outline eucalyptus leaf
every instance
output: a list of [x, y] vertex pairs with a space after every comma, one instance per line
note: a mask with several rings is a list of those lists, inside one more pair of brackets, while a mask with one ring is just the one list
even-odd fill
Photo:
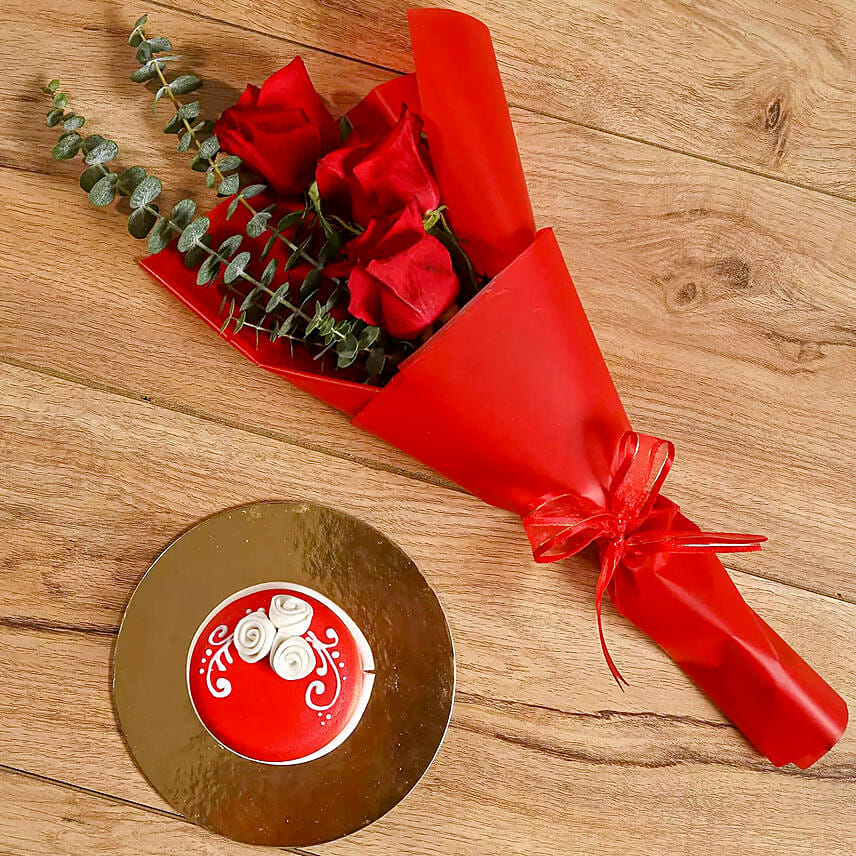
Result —
[[205, 172], [209, 167], [209, 163], [207, 160], [196, 155], [193, 159], [190, 164], [191, 169], [198, 172]]
[[110, 204], [115, 197], [115, 182], [116, 178], [114, 174], [108, 174], [101, 177], [92, 187], [88, 194], [90, 202], [95, 206], [102, 207]]
[[267, 190], [267, 185], [263, 184], [253, 184], [248, 186], [241, 191], [241, 196], [245, 199], [249, 199], [262, 193]]
[[62, 108], [54, 108], [47, 114], [46, 121], [46, 125], [49, 127], [54, 127], [58, 125], [63, 118], [64, 112]]
[[189, 131], [187, 131], [180, 136], [177, 148], [178, 152], [185, 152], [189, 150], [193, 139], [193, 134]]
[[68, 103], [68, 97], [64, 92], [59, 92], [54, 95], [53, 103], [54, 107], [61, 108], [65, 108]]
[[231, 260], [224, 271], [223, 279], [226, 284], [229, 284], [242, 275], [250, 261], [251, 254], [245, 251], [240, 253]]
[[276, 233], [272, 233], [266, 242], [263, 249], [261, 254], [261, 258], [264, 259], [271, 251], [278, 237]]
[[302, 255], [307, 249], [311, 242], [311, 237], [308, 237], [292, 251], [285, 265], [284, 271], [287, 271], [292, 269], [300, 262]]
[[144, 64], [151, 60], [153, 55], [153, 51], [150, 42], [147, 40], [140, 43], [137, 48], [136, 56], [137, 60], [140, 64]]
[[246, 226], [246, 233], [251, 238], [259, 238], [265, 231], [269, 220], [272, 215], [268, 212], [258, 212], [249, 220]]
[[189, 249], [184, 258], [184, 265], [190, 268], [196, 268], [203, 262], [205, 258], [210, 257], [210, 248], [212, 243], [212, 239], [210, 235], [206, 234], [200, 238], [196, 244]]
[[238, 174], [232, 174], [225, 177], [221, 182], [218, 188], [218, 195], [228, 196], [236, 193], [240, 186], [240, 178]]
[[152, 205], [150, 210], [147, 208], [139, 208], [131, 212], [128, 221], [128, 230], [133, 237], [140, 239], [145, 238], [158, 220], [156, 214], [151, 212], [158, 210], [156, 205]]
[[161, 86], [156, 92], [154, 97], [153, 108], [153, 112], [157, 112], [157, 106], [161, 98], [165, 96], [169, 91], [168, 86]]
[[140, 166], [132, 166], [121, 173], [118, 178], [117, 190], [123, 195], [130, 196], [138, 185], [146, 178], [146, 170]]
[[231, 258], [240, 247], [243, 241], [243, 236], [239, 234], [235, 234], [224, 240], [219, 247], [217, 251], [218, 255], [222, 256], [226, 258]]
[[135, 188], [130, 196], [129, 205], [134, 209], [139, 208], [152, 202], [162, 191], [162, 182], [156, 177], [148, 174]]
[[81, 175], [79, 179], [80, 186], [85, 192], [89, 193], [97, 181], [104, 176], [104, 172], [102, 166], [96, 165], [87, 168]]
[[302, 209], [290, 212], [281, 218], [276, 227], [277, 231], [284, 231], [291, 228], [299, 223], [303, 218], [305, 214], [305, 210]]
[[160, 219], [156, 225], [149, 233], [147, 243], [147, 249], [149, 253], [156, 254], [167, 248], [173, 240], [174, 234], [172, 229], [166, 219]]
[[60, 82], [58, 79], [54, 79], [49, 82], [45, 88], [48, 92], [53, 93], [59, 88]]
[[311, 270], [304, 279], [300, 287], [300, 294], [302, 298], [307, 294], [318, 289], [322, 280], [323, 275], [321, 270], [316, 268]]
[[216, 278], [220, 268], [220, 262], [215, 255], [210, 255], [201, 264], [197, 273], [197, 285], [204, 285], [209, 283]]
[[356, 360], [359, 352], [355, 351], [338, 352], [337, 357], [337, 368], [346, 368], [352, 365]]
[[133, 72], [130, 77], [133, 82], [140, 83], [146, 82], [158, 76], [158, 60], [151, 60]]
[[186, 120], [190, 121], [195, 119], [198, 117], [200, 110], [200, 101], [193, 101], [180, 106], [175, 115], [182, 121]]
[[118, 146], [113, 140], [103, 140], [86, 153], [85, 162], [89, 165], [108, 162], [114, 159], [118, 154]]
[[184, 120], [176, 112], [163, 127], [163, 132], [169, 134], [175, 134], [185, 128]]
[[383, 347], [378, 347], [371, 351], [366, 361], [365, 366], [368, 375], [373, 378], [381, 375], [385, 366], [386, 360], [386, 355]]
[[64, 119], [62, 127], [66, 131], [75, 131], [85, 124], [85, 118], [76, 114], [72, 114]]
[[198, 150], [200, 157], [209, 158], [209, 159], [216, 155], [220, 148], [219, 140], [215, 134], [202, 141]]
[[217, 181], [217, 177], [213, 169], [209, 167], [209, 169], [206, 173], [205, 179], [206, 187], [210, 188], [214, 187]]
[[227, 207], [226, 216], [227, 220], [231, 218], [234, 214], [241, 200], [241, 196], [237, 195], [230, 201]]
[[375, 326], [369, 326], [364, 328], [359, 337], [359, 346], [360, 350], [367, 350], [373, 346], [378, 340], [381, 332], [379, 327]]
[[194, 132], [200, 136], [204, 136], [211, 133], [214, 130], [215, 124], [212, 120], [204, 119], [195, 124], [193, 127]]
[[235, 155], [227, 155], [217, 161], [217, 165], [220, 171], [224, 175], [241, 167], [242, 159]]
[[341, 248], [342, 242], [341, 238], [337, 232], [332, 232], [327, 235], [328, 238], [321, 250], [317, 259], [321, 265], [326, 265], [335, 258]]
[[173, 94], [179, 95], [186, 94], [197, 89], [202, 86], [202, 81], [196, 75], [190, 74], [177, 76], [169, 85]]
[[128, 41], [131, 46], [138, 46], [144, 39], [144, 33], [142, 32], [142, 28], [147, 21], [147, 15], [144, 15], [139, 18], [135, 24]]
[[258, 287], [254, 287], [246, 296], [238, 309], [242, 312], [246, 312], [254, 303], [260, 291]]
[[185, 198], [175, 204], [170, 215], [170, 220], [179, 227], [183, 229], [191, 223], [196, 212], [197, 205], [192, 199]]
[[173, 49], [170, 40], [162, 36], [159, 36], [148, 39], [148, 43], [154, 52], [161, 52], [170, 51]]
[[265, 268], [260, 278], [261, 283], [267, 287], [270, 286], [275, 276], [277, 265], [277, 260], [272, 258]]
[[98, 134], [91, 134], [84, 139], [81, 145], [81, 148], [85, 154], [87, 154], [100, 144], [105, 142], [105, 138]]
[[52, 155], [54, 159], [61, 160], [67, 160], [72, 158], [79, 152], [81, 140], [81, 136], [75, 133], [71, 133], [62, 136], [52, 150]]
[[246, 321], [246, 313], [241, 313], [238, 318], [233, 329], [233, 333], [236, 334], [242, 329]]
[[195, 220], [185, 228], [178, 241], [177, 247], [180, 252], [185, 252], [191, 249], [202, 237], [207, 231], [210, 224], [208, 218], [203, 216]]
[[269, 314], [275, 310], [280, 303], [284, 303], [288, 297], [290, 289], [290, 285], [288, 281], [281, 284], [273, 295], [270, 296], [265, 308], [265, 313]]

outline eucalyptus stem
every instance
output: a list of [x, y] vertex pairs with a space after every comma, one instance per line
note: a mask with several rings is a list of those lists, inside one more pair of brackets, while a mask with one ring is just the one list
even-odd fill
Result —
[[[177, 97], [163, 72], [162, 63], [156, 56], [146, 62], [150, 64], [161, 84], [161, 92], [165, 92], [175, 108], [175, 114], [181, 122], [201, 158], [207, 161], [220, 189], [228, 185], [227, 179], [216, 160], [218, 150], [210, 155], [205, 153], [196, 130], [190, 123], [189, 119], [181, 112], [184, 105]], [[322, 270], [324, 266], [318, 260], [276, 228], [266, 221], [263, 228], [286, 245], [293, 252], [298, 252], [301, 258], [316, 269]], [[237, 193], [235, 197], [254, 219], [261, 213], [242, 194]], [[131, 35], [138, 34], [142, 42], [149, 42], [143, 25], [136, 25]]]
[[[184, 235], [187, 228], [175, 223], [171, 219], [160, 213], [156, 207], [152, 207], [147, 204], [142, 207], [157, 219], [162, 222], [178, 235]], [[251, 284], [255, 288], [272, 297], [276, 296], [276, 292], [244, 270], [240, 270], [237, 275]], [[229, 265], [230, 259], [222, 255], [198, 239], [194, 237], [192, 245], [205, 252], [207, 256], [214, 258], [223, 265]], [[279, 303], [308, 322], [313, 318], [286, 299], [279, 298]]]

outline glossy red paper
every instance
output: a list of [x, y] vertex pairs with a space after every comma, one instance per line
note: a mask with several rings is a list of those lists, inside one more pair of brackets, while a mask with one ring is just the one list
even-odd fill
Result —
[[[630, 426], [551, 230], [535, 232], [514, 136], [487, 29], [472, 17], [442, 10], [416, 10], [409, 13], [419, 93], [417, 99], [411, 75], [381, 86], [352, 112], [382, 110], [394, 117], [402, 102], [421, 105], [435, 168], [452, 221], [484, 268], [497, 273], [490, 284], [399, 367], [399, 371], [383, 389], [312, 373], [313, 362], [300, 352], [263, 342], [258, 350], [249, 334], [226, 334], [227, 340], [254, 361], [348, 413], [356, 424], [404, 450], [488, 502], [523, 516], [545, 495], [574, 491], [603, 506], [619, 441]], [[804, 768], [822, 756], [842, 735], [848, 718], [844, 701], [745, 603], [716, 555], [657, 554], [624, 558], [608, 591], [618, 610], [656, 640], [762, 753], [778, 766], [792, 762]], [[142, 264], [212, 327], [220, 328], [219, 295], [198, 287], [178, 254], [169, 249]], [[668, 500], [661, 496], [644, 527], [690, 531], [698, 529]], [[223, 218], [221, 205], [211, 219]]]

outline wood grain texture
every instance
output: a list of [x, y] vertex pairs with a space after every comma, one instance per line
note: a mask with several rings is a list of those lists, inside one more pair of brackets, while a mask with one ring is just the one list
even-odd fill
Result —
[[[855, 846], [856, 744], [851, 734], [810, 771], [776, 770], [759, 757], [666, 656], [610, 609], [606, 618], [610, 649], [633, 685], [619, 695], [602, 661], [593, 622], [592, 556], [545, 567], [533, 564], [518, 520], [455, 489], [394, 449], [350, 427], [342, 416], [244, 361], [132, 264], [140, 253], [115, 213], [92, 210], [76, 185], [76, 166], [52, 164], [37, 85], [59, 74], [94, 130], [116, 136], [126, 165], [144, 162], [165, 179], [168, 194], [212, 201], [159, 130], [164, 120], [127, 76], [135, 65], [124, 37], [141, 9], [121, 0], [7, 0], [0, 12], [4, 105], [0, 118], [0, 456], [0, 673], [0, 854], [69, 853], [245, 853], [249, 850], [186, 825], [148, 786], [125, 751], [109, 701], [111, 647], [124, 603], [145, 567], [174, 536], [197, 518], [231, 505], [265, 498], [303, 498], [331, 504], [380, 528], [412, 555], [440, 594], [457, 642], [459, 688], [450, 736], [423, 784], [382, 822], [318, 854], [527, 854], [850, 854]], [[679, 3], [486, 4], [467, 0], [494, 32], [539, 223], [554, 226], [633, 424], [676, 441], [679, 458], [668, 488], [702, 526], [764, 532], [774, 539], [765, 554], [733, 560], [736, 583], [752, 605], [852, 703], [856, 698], [856, 583], [852, 574], [856, 315], [856, 203], [830, 194], [856, 197], [852, 47], [856, 29], [843, 1]], [[212, 116], [298, 51], [337, 114], [408, 63], [402, 3], [158, 2], [150, 7], [153, 24], [206, 80], [201, 101]], [[752, 171], [822, 188], [818, 193]]]
[[[761, 532], [772, 539], [763, 556], [732, 557], [735, 567], [833, 595], [856, 599], [852, 560], [856, 520], [839, 505], [854, 473], [856, 405], [849, 391], [856, 369], [856, 254], [856, 205], [516, 109], [513, 115], [539, 221], [555, 226], [577, 286], [631, 418], [639, 429], [671, 438], [679, 449], [668, 492], [705, 528]], [[130, 263], [141, 247], [125, 235], [115, 212], [92, 210], [74, 183], [76, 167], [51, 165], [45, 150], [52, 134], [44, 130], [45, 151], [27, 149], [22, 164], [37, 174], [0, 173], [10, 207], [0, 226], [0, 243], [11, 254], [30, 223], [48, 223], [59, 206], [70, 234], [96, 234], [83, 269], [61, 233], [48, 236], [49, 251], [29, 261], [18, 288], [0, 292], [0, 309], [16, 322], [0, 331], [0, 352], [14, 359], [103, 384], [183, 410], [286, 437], [306, 445], [437, 479], [404, 455], [351, 429], [342, 418], [276, 378], [266, 377], [227, 347]], [[128, 160], [154, 164], [173, 189], [194, 191], [193, 177], [169, 147], [138, 88], [123, 78], [134, 63], [116, 34], [119, 24], [83, 30], [69, 13], [18, 2], [12, 36], [22, 46], [35, 30], [46, 47], [45, 71], [64, 66], [62, 40], [78, 38], [92, 71], [81, 101], [94, 126], [128, 141]], [[260, 79], [284, 57], [282, 42], [253, 38], [257, 52], [225, 58], [200, 54], [200, 47], [217, 39], [224, 27], [164, 10], [157, 16], [196, 68], [229, 78], [203, 97], [215, 115], [245, 79]], [[309, 52], [306, 59], [321, 91], [335, 93], [335, 107], [343, 109], [385, 75], [336, 57]], [[20, 151], [31, 134], [36, 106], [27, 94], [7, 116], [12, 149]], [[121, 7], [79, 2], [91, 21], [120, 19]], [[100, 68], [95, 58], [116, 52], [115, 64]], [[842, 463], [829, 467], [830, 444]], [[26, 92], [29, 70], [15, 79]], [[57, 282], [67, 284], [56, 302]], [[149, 133], [137, 130], [143, 116]]]
[[[760, 854], [773, 845], [795, 853], [846, 853], [856, 837], [851, 813], [844, 813], [832, 834], [812, 824], [818, 814], [831, 817], [852, 798], [856, 781], [856, 745], [850, 735], [810, 771], [776, 770], [757, 756], [703, 696], [643, 637], [610, 612], [608, 627], [612, 651], [631, 674], [632, 688], [621, 696], [603, 667], [592, 630], [589, 570], [584, 560], [539, 567], [530, 560], [509, 516], [493, 510], [487, 515], [466, 495], [290, 447], [279, 440], [242, 435], [240, 431], [13, 367], [0, 370], [0, 406], [10, 448], [28, 448], [30, 456], [16, 459], [0, 495], [3, 508], [16, 497], [33, 502], [8, 524], [20, 537], [1, 554], [45, 555], [54, 540], [55, 571], [25, 595], [30, 615], [10, 613], [0, 623], [0, 668], [6, 679], [0, 702], [0, 764], [160, 809], [167, 808], [136, 772], [115, 728], [109, 694], [109, 667], [115, 622], [146, 558], [134, 552], [146, 548], [153, 559], [169, 534], [219, 507], [263, 496], [320, 498], [389, 532], [419, 562], [447, 609], [459, 659], [458, 698], [448, 741], [420, 787], [376, 827], [318, 851], [347, 855], [366, 843], [382, 852], [492, 854], [500, 841], [505, 852], [524, 854], [645, 852], [680, 841], [683, 854], [729, 853], [737, 829], [745, 852]], [[822, 658], [830, 645], [842, 654], [828, 675], [851, 701], [856, 695], [852, 664], [856, 647], [856, 606], [741, 574], [737, 579], [745, 595], [811, 659]], [[73, 542], [100, 545], [99, 555], [67, 548]], [[377, 501], [383, 490], [396, 493], [395, 506]], [[40, 521], [38, 507], [62, 511]], [[13, 593], [3, 588], [0, 601], [14, 604]], [[470, 522], [465, 532], [455, 532], [455, 519]], [[14, 576], [15, 581], [34, 580], [29, 571]], [[140, 478], [143, 472], [159, 473], [155, 481]]]
[[401, 0], [367, 0], [358, 4], [330, 3], [319, 0], [258, 0], [246, 8], [228, 0], [170, 0], [163, 4], [206, 15], [397, 70], [411, 69], [406, 10], [414, 5], [451, 7], [477, 16], [490, 26], [510, 101], [522, 107], [754, 171], [777, 176], [851, 198], [856, 197], [856, 20], [850, 0], [803, 0], [796, 4], [773, 0], [719, 0], [705, 3], [676, 0], [575, 0], [571, 4], [536, 0], [523, 4], [509, 0], [429, 0], [415, 4]]

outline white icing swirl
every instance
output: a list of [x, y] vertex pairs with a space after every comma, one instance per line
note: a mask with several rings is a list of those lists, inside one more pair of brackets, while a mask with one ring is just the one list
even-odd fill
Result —
[[277, 632], [273, 623], [261, 612], [255, 612], [245, 616], [237, 623], [234, 633], [234, 642], [237, 653], [245, 662], [254, 663], [266, 657], [271, 650]]
[[302, 636], [309, 628], [312, 620], [313, 612], [311, 605], [302, 599], [287, 594], [277, 594], [272, 598], [269, 610], [270, 619], [278, 630], [287, 631], [288, 636]]
[[289, 635], [288, 631], [280, 630], [276, 635], [270, 657], [271, 666], [278, 676], [286, 680], [297, 680], [307, 677], [316, 666], [316, 656], [309, 643], [300, 636]]

